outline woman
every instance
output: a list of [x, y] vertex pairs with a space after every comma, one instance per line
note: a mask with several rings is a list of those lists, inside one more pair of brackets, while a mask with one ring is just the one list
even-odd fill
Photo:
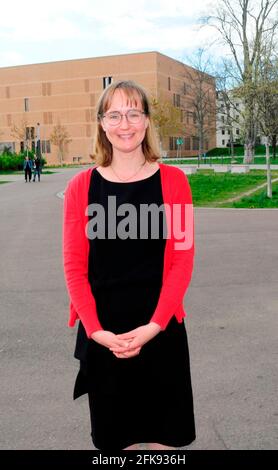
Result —
[[[74, 356], [80, 360], [80, 369], [75, 383], [74, 398], [88, 393], [94, 447], [103, 450], [137, 449], [140, 443], [148, 443], [149, 449], [169, 449], [187, 445], [195, 439], [195, 429], [187, 338], [183, 319], [185, 315], [182, 302], [192, 274], [194, 249], [193, 240], [193, 223], [191, 191], [186, 177], [180, 169], [158, 163], [159, 155], [148, 99], [144, 90], [133, 81], [121, 81], [112, 84], [104, 90], [97, 107], [97, 127], [95, 143], [95, 157], [97, 165], [76, 175], [68, 184], [65, 194], [64, 217], [64, 264], [66, 281], [71, 302], [69, 326], [74, 326], [76, 320], [80, 319]], [[185, 235], [185, 242], [181, 242], [181, 235]]]

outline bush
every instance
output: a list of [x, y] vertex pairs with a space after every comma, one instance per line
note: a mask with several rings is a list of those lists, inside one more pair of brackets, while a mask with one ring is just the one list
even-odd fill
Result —
[[[27, 154], [25, 151], [24, 154], [17, 154], [5, 153], [3, 152], [0, 156], [0, 171], [18, 171], [23, 170], [23, 165], [24, 159]], [[45, 158], [41, 158], [43, 167], [47, 162]], [[32, 159], [33, 159], [33, 154], [32, 152], [28, 152], [28, 156]]]
[[23, 160], [22, 156], [17, 155], [13, 154], [14, 155], [8, 155], [4, 153], [0, 155], [0, 169], [1, 171], [14, 170], [14, 171], [23, 169]]

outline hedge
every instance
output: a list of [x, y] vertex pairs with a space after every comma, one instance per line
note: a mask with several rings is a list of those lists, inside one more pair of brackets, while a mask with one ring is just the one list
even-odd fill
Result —
[[[18, 171], [23, 170], [23, 165], [26, 154], [17, 154], [4, 153], [0, 154], [0, 171]], [[46, 159], [42, 158], [42, 165], [46, 164]], [[32, 160], [33, 158], [33, 154], [29, 152], [29, 156]]]

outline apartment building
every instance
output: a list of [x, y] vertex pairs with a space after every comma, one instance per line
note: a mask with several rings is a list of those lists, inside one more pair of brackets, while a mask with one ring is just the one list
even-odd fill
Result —
[[[121, 79], [131, 79], [142, 85], [151, 97], [167, 100], [180, 110], [180, 120], [184, 124], [182, 132], [164, 135], [162, 141], [164, 156], [176, 156], [178, 148], [183, 156], [198, 155], [198, 134], [195, 115], [192, 106], [192, 89], [188, 81], [187, 69], [194, 74], [194, 70], [180, 62], [157, 52], [148, 52], [54, 62], [0, 68], [0, 152], [6, 146], [17, 152], [27, 146], [34, 149], [38, 146], [49, 164], [59, 163], [58, 148], [49, 138], [59, 123], [66, 129], [69, 139], [65, 149], [63, 158], [65, 163], [82, 162], [91, 162], [90, 156], [92, 152], [96, 118], [95, 113], [97, 101], [103, 89], [113, 81]], [[205, 143], [205, 150], [216, 147], [215, 120], [211, 121], [211, 130]], [[215, 84], [211, 80], [211, 93], [215, 96]], [[23, 132], [14, 133], [15, 126]]]
[[231, 142], [235, 143], [239, 143], [242, 139], [242, 113], [244, 109], [244, 105], [242, 99], [233, 96], [232, 92], [225, 94], [217, 91], [217, 118], [216, 137], [217, 147], [223, 148], [229, 146]]

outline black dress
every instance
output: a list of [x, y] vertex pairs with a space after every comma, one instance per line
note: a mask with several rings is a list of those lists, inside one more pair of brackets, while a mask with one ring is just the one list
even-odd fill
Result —
[[[138, 356], [127, 359], [118, 358], [108, 349], [87, 338], [83, 326], [80, 321], [78, 331], [75, 355], [80, 361], [80, 369], [75, 383], [74, 398], [88, 392], [92, 427], [92, 437], [95, 447], [101, 450], [120, 450], [134, 443], [155, 442], [174, 447], [189, 445], [195, 438], [195, 429], [189, 355], [185, 326], [173, 316], [166, 329], [143, 346]], [[128, 331], [149, 322], [157, 304], [162, 283], [164, 251], [166, 239], [163, 235], [164, 212], [160, 213], [159, 222], [159, 238], [147, 238], [131, 238], [123, 239], [117, 236], [113, 239], [107, 239], [108, 196], [116, 202], [116, 208], [125, 203], [133, 204], [137, 209], [137, 230], [140, 234], [140, 204], [163, 204], [160, 170], [146, 179], [129, 183], [109, 182], [96, 169], [92, 173], [88, 199], [89, 204], [101, 204], [105, 209], [105, 238], [90, 239], [89, 266], [89, 280], [96, 302], [99, 320], [103, 328], [118, 334]], [[128, 213], [123, 216], [117, 216], [117, 224], [126, 217]], [[89, 219], [97, 215], [95, 211]], [[125, 228], [130, 231], [130, 225]]]

